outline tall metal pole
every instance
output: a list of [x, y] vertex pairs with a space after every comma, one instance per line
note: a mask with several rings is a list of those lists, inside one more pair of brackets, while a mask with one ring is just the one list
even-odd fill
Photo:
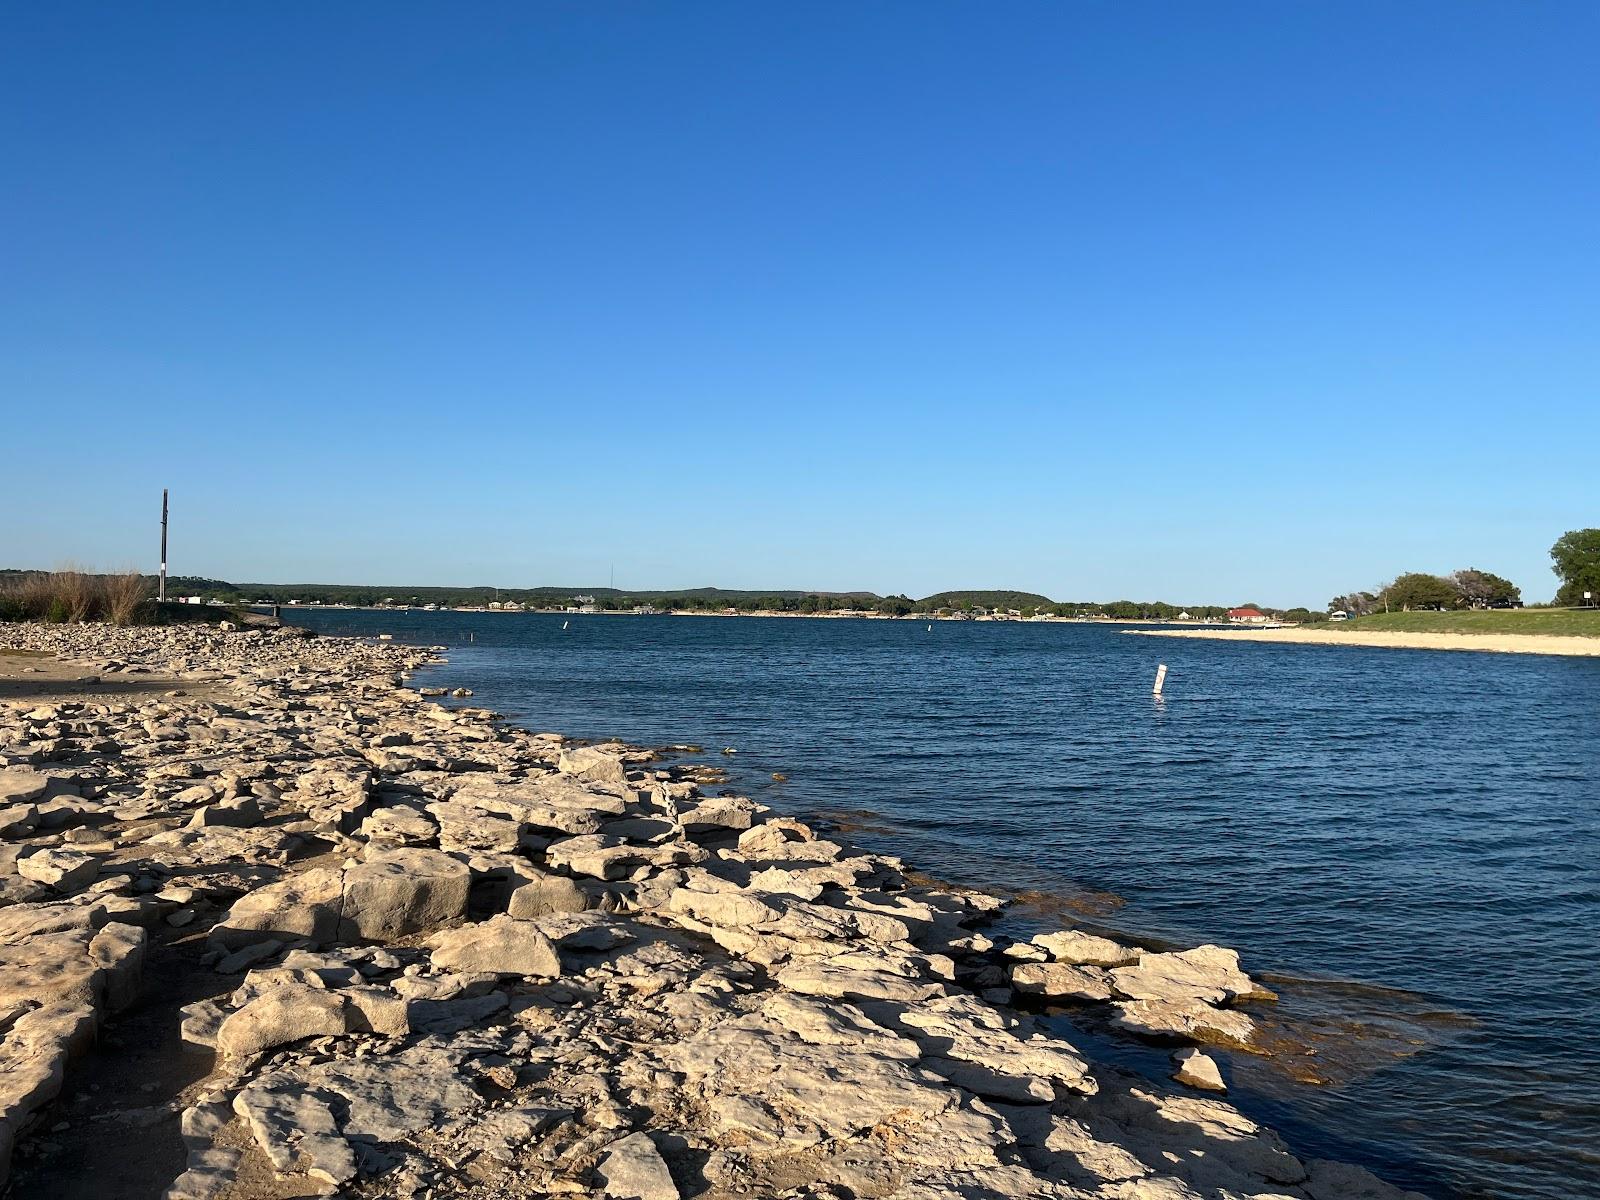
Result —
[[161, 544], [160, 567], [158, 591], [158, 602], [165, 602], [166, 596], [167, 564], [168, 504], [168, 490], [164, 488], [163, 493], [161, 524]]

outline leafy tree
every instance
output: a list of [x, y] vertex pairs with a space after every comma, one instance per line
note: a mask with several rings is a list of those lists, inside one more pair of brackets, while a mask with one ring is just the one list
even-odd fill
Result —
[[1424, 573], [1408, 573], [1400, 576], [1383, 590], [1381, 597], [1389, 609], [1412, 610], [1447, 610], [1462, 607], [1465, 602], [1464, 596], [1453, 582], [1435, 575]]
[[1455, 573], [1450, 579], [1463, 594], [1470, 608], [1486, 608], [1521, 603], [1520, 589], [1505, 578], [1477, 569], [1469, 568]]
[[908, 615], [913, 610], [913, 605], [909, 598], [903, 595], [898, 595], [885, 598], [877, 604], [877, 612], [896, 617]]
[[1583, 594], [1586, 590], [1592, 594], [1591, 603], [1600, 602], [1600, 527], [1566, 532], [1550, 549], [1554, 573], [1563, 581], [1554, 601], [1559, 605], [1579, 605], [1584, 603]]

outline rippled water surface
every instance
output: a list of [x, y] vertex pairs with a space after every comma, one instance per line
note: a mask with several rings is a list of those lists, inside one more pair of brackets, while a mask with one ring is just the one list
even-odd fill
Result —
[[[320, 612], [295, 618], [328, 632], [375, 633], [449, 647], [450, 663], [429, 681], [473, 687], [478, 702], [534, 728], [644, 743], [699, 743], [750, 795], [787, 810], [840, 820], [856, 841], [951, 880], [1029, 894], [1012, 922], [1081, 922], [1160, 943], [1218, 942], [1240, 948], [1248, 970], [1271, 979], [1283, 1001], [1262, 1011], [1275, 1057], [1225, 1056], [1234, 1102], [1283, 1131], [1298, 1151], [1363, 1162], [1392, 1180], [1440, 1197], [1600, 1196], [1600, 660], [1148, 639], [1096, 625], [924, 623], [846, 620]], [[1085, 1047], [1158, 1072], [1165, 1056], [1083, 1027]], [[1149, 694], [1157, 661], [1171, 667], [1164, 701]]]

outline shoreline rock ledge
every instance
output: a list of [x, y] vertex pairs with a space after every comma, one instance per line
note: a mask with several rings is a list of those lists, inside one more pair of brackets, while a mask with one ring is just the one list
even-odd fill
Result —
[[[1247, 1042], [1249, 1017], [1230, 1006], [1256, 990], [1228, 950], [1152, 954], [1069, 929], [1008, 947], [980, 931], [1001, 902], [980, 894], [918, 884], [893, 857], [862, 853], [739, 796], [703, 794], [686, 771], [622, 745], [582, 746], [504, 726], [482, 709], [437, 706], [404, 683], [437, 657], [416, 647], [277, 632], [0, 625], [0, 648], [53, 652], [109, 680], [142, 679], [145, 691], [0, 704], [0, 1143], [17, 1195], [49, 1195], [110, 1165], [104, 1144], [122, 1129], [149, 1150], [104, 1177], [116, 1194], [199, 1200], [325, 1195], [404, 1198], [589, 1196], [633, 1200], [768, 1196], [833, 1200], [1004, 1200], [1008, 1198], [1395, 1200], [1405, 1195], [1358, 1167], [1297, 1158], [1278, 1136], [1215, 1098], [1094, 1062], [1012, 999], [1065, 997], [1112, 1005], [1125, 1027], [1171, 1038], [1205, 1031]], [[172, 1072], [145, 1083], [121, 1068], [152, 1029], [183, 1037]]]

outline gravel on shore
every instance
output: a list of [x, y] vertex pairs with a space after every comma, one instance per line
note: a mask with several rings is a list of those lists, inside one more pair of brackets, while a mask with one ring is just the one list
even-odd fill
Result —
[[[1068, 928], [1019, 943], [983, 932], [1003, 902], [985, 894], [920, 883], [896, 857], [861, 853], [741, 796], [703, 791], [692, 768], [622, 744], [587, 746], [506, 726], [486, 710], [436, 705], [406, 682], [437, 657], [427, 649], [281, 631], [0, 625], [0, 812], [0, 1164], [17, 1196], [262, 1200], [311, 1195], [409, 1198], [595, 1196], [627, 1200], [769, 1196], [834, 1200], [1004, 1200], [1008, 1198], [1395, 1200], [1405, 1195], [1358, 1167], [1296, 1157], [1281, 1139], [1214, 1096], [1226, 1080], [1195, 1042], [1249, 1047], [1260, 989], [1221, 946], [1158, 954]], [[1103, 1006], [1128, 1033], [1179, 1046], [1174, 1086], [1091, 1061], [1034, 1016], [1043, 1004]]]

